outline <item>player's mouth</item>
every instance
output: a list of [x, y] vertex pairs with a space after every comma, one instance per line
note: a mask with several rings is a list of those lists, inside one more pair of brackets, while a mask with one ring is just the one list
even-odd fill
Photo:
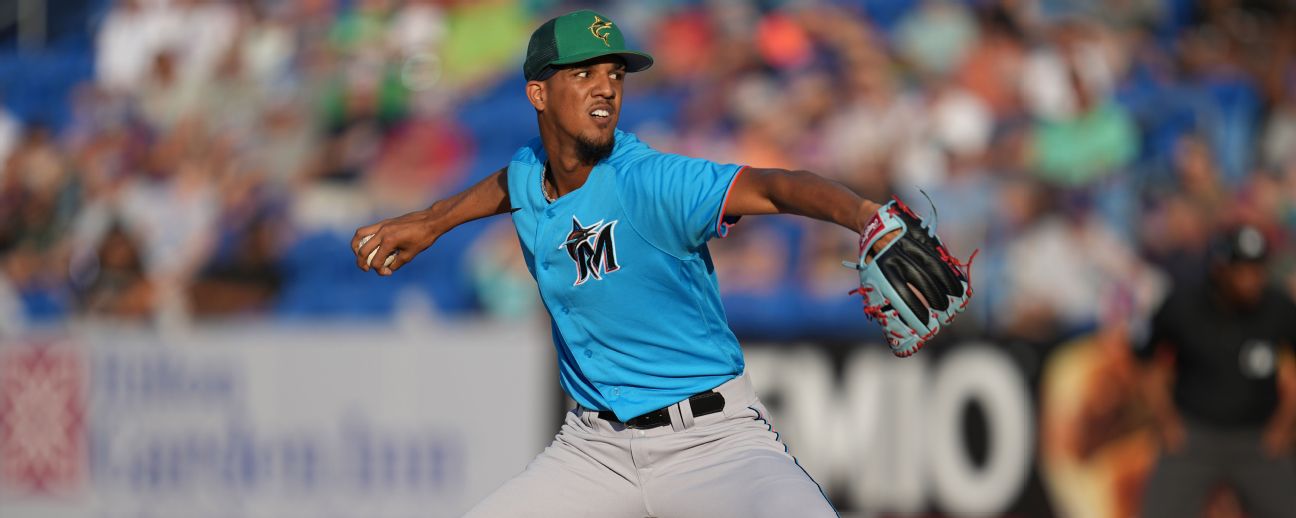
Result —
[[597, 123], [601, 125], [610, 123], [613, 112], [611, 107], [597, 107], [588, 111], [588, 115]]

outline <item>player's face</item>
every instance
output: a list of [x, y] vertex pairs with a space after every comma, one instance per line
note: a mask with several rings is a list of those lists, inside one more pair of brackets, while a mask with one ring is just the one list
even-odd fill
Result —
[[559, 131], [585, 144], [601, 147], [611, 144], [619, 117], [625, 68], [621, 59], [614, 56], [606, 56], [558, 70], [547, 82], [547, 95], [543, 115], [550, 118]]
[[1253, 306], [1259, 303], [1262, 298], [1266, 280], [1266, 271], [1263, 263], [1243, 262], [1222, 267], [1220, 273], [1224, 284], [1224, 288], [1231, 299], [1244, 306]]

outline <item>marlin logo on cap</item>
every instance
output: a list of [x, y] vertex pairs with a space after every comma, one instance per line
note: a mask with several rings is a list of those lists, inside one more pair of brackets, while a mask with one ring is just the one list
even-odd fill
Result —
[[613, 25], [611, 21], [605, 21], [597, 15], [594, 16], [594, 21], [588, 28], [593, 35], [595, 37], [601, 40], [606, 46], [611, 47], [608, 38]]

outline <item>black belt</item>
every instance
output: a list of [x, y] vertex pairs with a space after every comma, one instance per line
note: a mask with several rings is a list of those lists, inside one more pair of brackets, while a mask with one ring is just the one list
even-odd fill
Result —
[[[693, 417], [698, 417], [719, 412], [724, 409], [725, 399], [721, 394], [713, 390], [693, 395], [689, 399]], [[669, 411], [670, 406], [662, 409], [655, 410], [630, 419], [623, 423], [627, 428], [636, 429], [649, 429], [672, 424]], [[621, 423], [612, 411], [600, 411], [598, 417], [610, 422]]]

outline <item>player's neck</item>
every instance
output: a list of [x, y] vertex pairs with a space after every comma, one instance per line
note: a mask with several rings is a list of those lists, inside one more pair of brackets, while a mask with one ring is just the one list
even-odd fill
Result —
[[568, 139], [564, 139], [548, 137], [542, 134], [542, 139], [548, 158], [547, 162], [550, 173], [548, 179], [556, 197], [560, 197], [579, 188], [584, 184], [593, 168], [594, 164], [587, 164], [580, 159], [576, 143]]

